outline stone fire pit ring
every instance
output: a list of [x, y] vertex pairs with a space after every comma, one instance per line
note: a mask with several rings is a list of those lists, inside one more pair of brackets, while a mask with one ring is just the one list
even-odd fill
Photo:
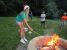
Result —
[[[52, 37], [50, 36], [40, 36], [33, 38], [29, 43], [27, 49], [28, 50], [37, 50], [36, 43], [39, 39], [43, 38]], [[65, 48], [67, 50], [67, 40], [60, 38], [60, 40], [63, 44], [63, 45]], [[62, 48], [62, 50], [63, 50], [63, 49]]]

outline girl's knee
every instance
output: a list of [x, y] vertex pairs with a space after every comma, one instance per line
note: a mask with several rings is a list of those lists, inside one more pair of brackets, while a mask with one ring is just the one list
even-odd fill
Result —
[[21, 30], [21, 29], [19, 29], [18, 31], [20, 34]]
[[25, 29], [23, 28], [22, 27], [21, 32], [25, 32]]

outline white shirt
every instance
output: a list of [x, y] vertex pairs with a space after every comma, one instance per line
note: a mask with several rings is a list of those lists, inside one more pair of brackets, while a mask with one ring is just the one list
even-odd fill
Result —
[[40, 18], [41, 16], [41, 21], [45, 21], [46, 14], [41, 14], [41, 15]]

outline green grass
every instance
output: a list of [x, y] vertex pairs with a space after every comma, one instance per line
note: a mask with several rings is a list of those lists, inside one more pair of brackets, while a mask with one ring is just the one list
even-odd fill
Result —
[[[15, 50], [18, 44], [20, 39], [19, 40], [18, 27], [16, 26], [15, 17], [0, 17], [0, 50]], [[67, 39], [67, 30], [66, 32], [67, 28], [66, 27], [61, 29], [61, 31], [59, 26], [60, 24], [60, 20], [46, 20], [45, 28], [42, 27], [40, 23], [40, 19], [38, 18], [33, 18], [33, 21], [32, 22], [28, 22], [33, 29], [33, 30], [37, 32], [41, 35], [50, 34], [53, 32], [57, 33], [57, 35], [58, 33], [60, 37]], [[39, 36], [39, 35], [33, 32], [31, 35], [27, 33], [26, 34], [27, 39], [30, 40], [35, 37]]]

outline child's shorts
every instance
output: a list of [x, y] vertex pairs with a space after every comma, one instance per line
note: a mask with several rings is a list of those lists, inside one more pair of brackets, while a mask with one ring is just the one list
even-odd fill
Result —
[[45, 21], [41, 21], [41, 24], [45, 23]]

